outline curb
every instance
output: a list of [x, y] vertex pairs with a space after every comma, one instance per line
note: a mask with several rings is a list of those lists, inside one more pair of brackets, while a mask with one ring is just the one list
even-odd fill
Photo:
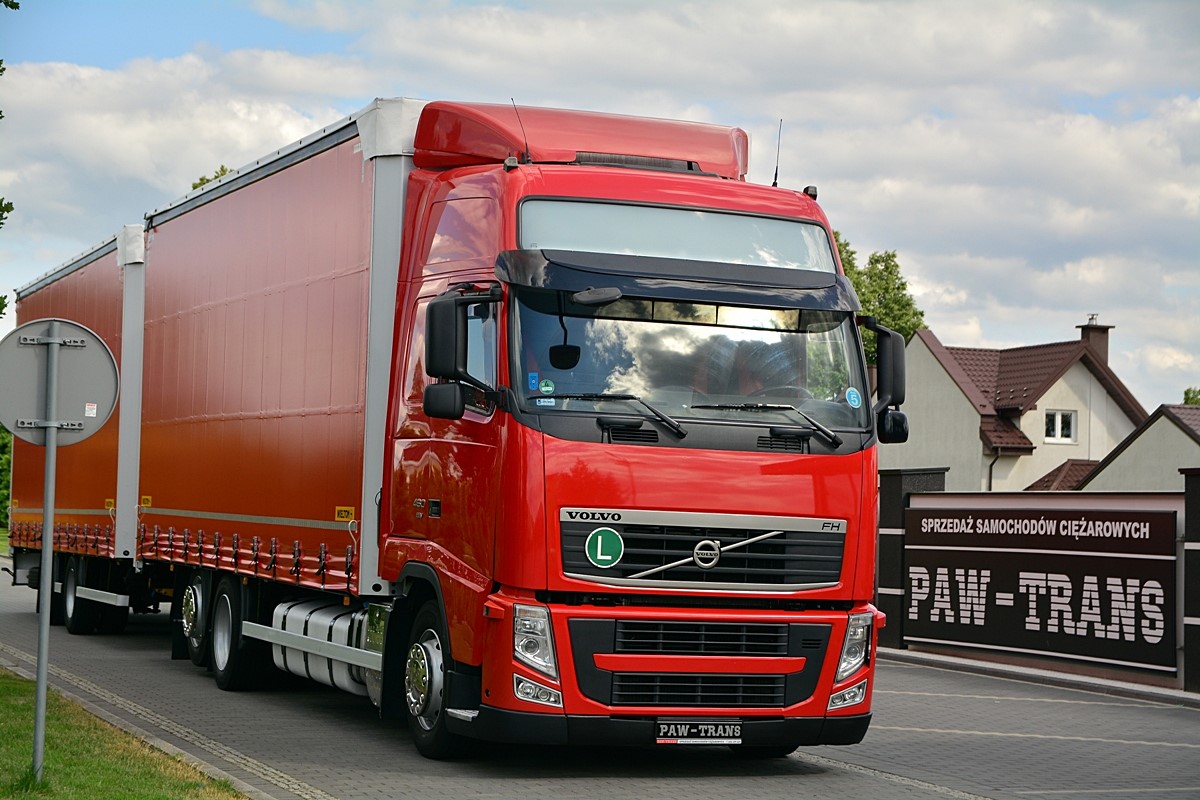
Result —
[[1200, 710], [1200, 694], [1096, 677], [1075, 675], [1050, 670], [1010, 665], [952, 656], [880, 647], [877, 652], [882, 660], [941, 668], [1094, 693], [1103, 695], [1192, 708]]
[[[56, 685], [51, 685], [49, 689], [77, 704], [96, 717], [140, 740], [149, 746], [187, 763], [212, 779], [227, 782], [238, 792], [253, 800], [280, 800], [186, 751], [123, 719], [102, 708], [87, 698]], [[30, 681], [36, 681], [36, 675], [6, 657], [0, 657], [0, 667]]]

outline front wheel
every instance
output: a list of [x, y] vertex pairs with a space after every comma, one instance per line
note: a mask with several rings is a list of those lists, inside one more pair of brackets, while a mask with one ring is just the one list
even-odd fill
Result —
[[409, 728], [418, 752], [430, 759], [444, 759], [460, 755], [466, 748], [467, 740], [450, 732], [446, 725], [446, 691], [447, 665], [450, 659], [444, 625], [438, 605], [435, 601], [427, 601], [419, 610], [413, 622], [405, 664], [404, 685]]

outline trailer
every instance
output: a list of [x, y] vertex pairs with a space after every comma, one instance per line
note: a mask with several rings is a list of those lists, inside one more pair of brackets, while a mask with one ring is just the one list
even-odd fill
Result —
[[[17, 321], [66, 317], [98, 332], [118, 357], [122, 386], [114, 425], [60, 453], [50, 614], [73, 634], [120, 633], [130, 613], [170, 611], [173, 654], [211, 671], [220, 689], [252, 689], [279, 668], [369, 698], [384, 716], [407, 717], [417, 750], [433, 759], [456, 754], [472, 740], [657, 746], [723, 744], [753, 755], [782, 755], [804, 745], [858, 743], [869, 726], [876, 635], [884, 616], [873, 606], [877, 517], [877, 444], [905, 440], [903, 338], [862, 315], [812, 186], [800, 191], [747, 183], [748, 136], [738, 128], [557, 109], [386, 99], [193, 192], [17, 291]], [[38, 586], [43, 462], [39, 448], [14, 441], [10, 542], [16, 583]], [[879, 337], [878, 387], [868, 386], [860, 328]]]

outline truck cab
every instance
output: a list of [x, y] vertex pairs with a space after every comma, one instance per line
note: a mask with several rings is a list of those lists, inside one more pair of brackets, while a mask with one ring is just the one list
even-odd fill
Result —
[[[396, 343], [381, 574], [407, 591], [431, 593], [423, 629], [415, 611], [391, 624], [409, 632], [405, 695], [418, 746], [437, 756], [465, 737], [527, 742], [654, 744], [727, 744], [753, 752], [788, 752], [803, 744], [857, 743], [869, 725], [873, 640], [883, 616], [873, 608], [877, 443], [904, 437], [902, 339], [859, 314], [859, 300], [839, 267], [833, 234], [814, 194], [745, 183], [745, 134], [737, 129], [529, 109], [430, 104], [418, 128], [406, 228], [422, 232], [405, 251], [398, 330], [412, 335]], [[880, 332], [880, 398], [873, 403], [859, 334], [863, 324]], [[586, 121], [596, 141], [577, 143]]]

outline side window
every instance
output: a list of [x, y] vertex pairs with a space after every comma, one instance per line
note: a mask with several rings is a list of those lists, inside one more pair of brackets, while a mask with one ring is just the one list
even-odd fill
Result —
[[[490, 303], [478, 303], [468, 307], [468, 322], [467, 329], [468, 373], [475, 378], [489, 387], [495, 388], [497, 379], [497, 340], [496, 325], [497, 305]], [[484, 413], [490, 413], [492, 407], [484, 397], [483, 392], [474, 387], [465, 385], [467, 405]]]
[[[497, 382], [497, 346], [496, 305], [488, 303], [479, 303], [468, 307], [467, 345], [468, 349], [468, 374], [493, 389]], [[422, 406], [425, 387], [434, 380], [425, 373], [426, 311], [431, 298], [422, 298], [418, 302], [414, 317], [413, 333], [404, 374], [403, 394], [404, 402], [409, 408], [418, 409]], [[490, 414], [493, 408], [479, 389], [463, 383], [467, 407], [484, 414]]]
[[434, 233], [428, 242], [424, 264], [435, 264], [460, 261], [483, 257], [494, 258], [498, 249], [499, 213], [496, 202], [490, 198], [477, 197], [438, 201], [431, 210], [431, 220]]

